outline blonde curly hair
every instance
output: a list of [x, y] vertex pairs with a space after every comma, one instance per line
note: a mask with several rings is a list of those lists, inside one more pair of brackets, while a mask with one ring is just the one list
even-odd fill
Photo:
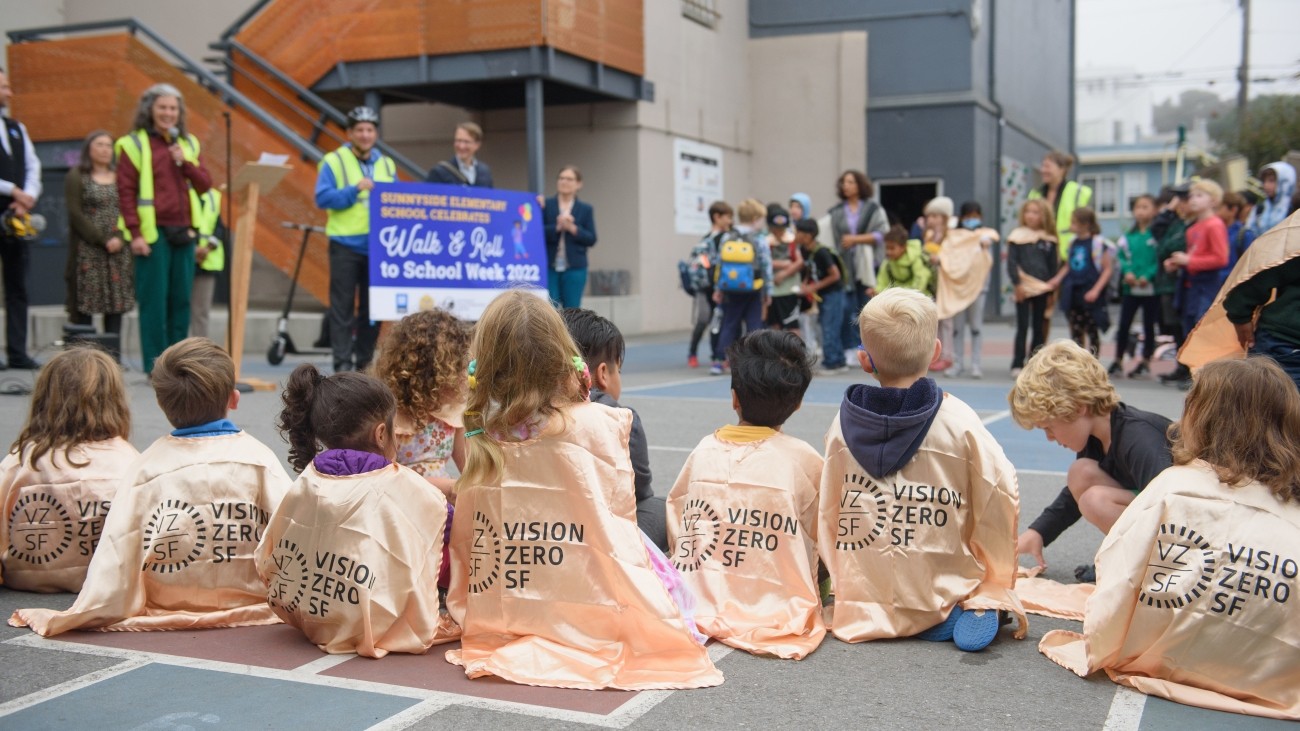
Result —
[[430, 417], [446, 405], [464, 401], [467, 388], [467, 368], [470, 358], [470, 327], [448, 312], [435, 308], [410, 314], [396, 323], [387, 333], [374, 366], [374, 373], [393, 393], [399, 410], [413, 421], [416, 429], [422, 429]]
[[1119, 397], [1100, 362], [1086, 350], [1070, 340], [1057, 340], [1043, 347], [1031, 358], [1017, 378], [1008, 398], [1012, 418], [1024, 429], [1033, 429], [1038, 425], [1054, 419], [1073, 420], [1081, 407], [1094, 416], [1108, 415], [1119, 405]]

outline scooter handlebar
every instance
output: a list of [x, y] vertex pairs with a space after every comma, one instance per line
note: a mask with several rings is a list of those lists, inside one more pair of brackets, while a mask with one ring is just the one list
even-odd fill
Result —
[[283, 228], [307, 231], [318, 233], [325, 233], [326, 229], [322, 227], [286, 221], [281, 224]]

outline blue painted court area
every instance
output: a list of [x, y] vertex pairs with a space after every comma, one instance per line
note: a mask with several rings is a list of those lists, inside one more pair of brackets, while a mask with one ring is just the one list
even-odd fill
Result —
[[1155, 697], [1147, 697], [1137, 731], [1167, 731], [1171, 729], [1179, 729], [1189, 731], [1196, 729], [1213, 729], [1217, 731], [1296, 731], [1300, 723], [1213, 711], [1179, 704]]
[[169, 665], [149, 664], [25, 708], [5, 717], [3, 727], [11, 729], [63, 731], [67, 729], [113, 728], [194, 729], [312, 728], [340, 730], [367, 728], [418, 703], [417, 699]]

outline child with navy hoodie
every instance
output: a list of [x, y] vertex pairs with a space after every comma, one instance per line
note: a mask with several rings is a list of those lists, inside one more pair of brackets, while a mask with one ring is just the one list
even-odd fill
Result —
[[945, 393], [925, 374], [940, 350], [936, 305], [916, 291], [896, 288], [875, 296], [861, 311], [859, 363], [880, 385], [854, 384], [846, 392], [838, 414], [827, 434], [820, 493], [818, 549], [834, 585], [833, 633], [845, 642], [913, 636], [936, 641], [953, 640], [962, 651], [979, 651], [992, 642], [1000, 626], [999, 609], [1016, 615], [1018, 640], [1028, 631], [1023, 609], [1014, 592], [1018, 490], [1015, 471], [976, 413], [960, 399]]

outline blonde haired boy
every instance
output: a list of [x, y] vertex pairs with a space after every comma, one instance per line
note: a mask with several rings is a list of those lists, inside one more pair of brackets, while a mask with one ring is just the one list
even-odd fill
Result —
[[992, 642], [1000, 625], [998, 610], [1010, 611], [1019, 620], [1015, 636], [1020, 640], [1028, 631], [1023, 609], [1013, 590], [1016, 570], [1015, 534], [1019, 503], [1015, 471], [976, 413], [962, 401], [944, 392], [925, 374], [939, 350], [936, 305], [920, 292], [891, 288], [874, 297], [863, 309], [858, 321], [863, 345], [858, 355], [861, 367], [881, 384], [850, 386], [826, 437], [825, 465], [821, 476], [818, 547], [834, 586], [833, 633], [846, 642], [913, 636], [939, 641], [953, 640], [964, 651], [978, 651]]
[[75, 629], [140, 630], [192, 629], [279, 623], [266, 602], [266, 590], [254, 566], [254, 551], [271, 516], [291, 484], [276, 454], [225, 417], [238, 405], [233, 363], [225, 351], [206, 338], [188, 338], [166, 349], [153, 364], [152, 380], [160, 406], [175, 430], [152, 443], [124, 473], [80, 594], [69, 610], [27, 609], [16, 611], [10, 624], [29, 627], [47, 637]]
[[[1140, 490], [1172, 463], [1168, 434], [1169, 419], [1122, 404], [1100, 361], [1073, 341], [1057, 340], [1045, 346], [1028, 361], [1008, 396], [1012, 418], [1024, 429], [1041, 428], [1048, 439], [1078, 454], [1067, 473], [1067, 486], [1017, 540], [1017, 554], [1029, 554], [1044, 568], [1043, 549], [1082, 516], [1106, 534]], [[1091, 566], [1079, 566], [1075, 575], [1082, 580], [1092, 580]]]

